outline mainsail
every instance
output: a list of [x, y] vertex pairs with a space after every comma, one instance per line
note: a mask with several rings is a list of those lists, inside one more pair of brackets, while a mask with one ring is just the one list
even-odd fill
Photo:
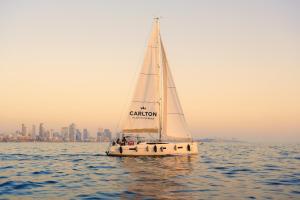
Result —
[[123, 133], [134, 133], [138, 134], [143, 133], [159, 133], [159, 139], [166, 140], [191, 140], [191, 135], [188, 129], [180, 103], [172, 76], [161, 39], [159, 28], [159, 23], [158, 19], [155, 19], [145, 58], [139, 75], [138, 80], [132, 100], [130, 104], [126, 119], [123, 128]]
[[148, 45], [146, 53], [140, 73], [138, 79], [133, 97], [129, 107], [129, 109], [125, 123], [123, 128], [123, 132], [128, 133], [159, 133], [159, 97], [160, 99], [159, 90], [159, 76], [158, 51], [159, 43], [157, 35], [159, 31], [158, 29], [159, 27], [154, 24], [153, 30]]

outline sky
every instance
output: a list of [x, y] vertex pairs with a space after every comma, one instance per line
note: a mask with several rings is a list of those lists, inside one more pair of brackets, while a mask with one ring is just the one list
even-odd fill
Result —
[[2, 0], [0, 4], [0, 132], [15, 132], [24, 122], [29, 128], [33, 124], [45, 123], [45, 127], [58, 129], [73, 122], [80, 128], [87, 128], [93, 133], [99, 128], [110, 128], [115, 131], [126, 108], [134, 87], [138, 71], [141, 66], [151, 28], [153, 17], [161, 16], [161, 33], [177, 89], [186, 118], [194, 137], [227, 138], [235, 138], [250, 141], [300, 142], [300, 2], [289, 0], [283, 1], [237, 0], [217, 1], [165, 0], [91, 1], [46, 1], [30, 0], [26, 1]]

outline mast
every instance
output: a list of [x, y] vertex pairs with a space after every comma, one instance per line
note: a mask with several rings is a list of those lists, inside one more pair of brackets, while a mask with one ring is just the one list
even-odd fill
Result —
[[162, 81], [163, 80], [162, 73], [162, 68], [160, 60], [161, 58], [160, 53], [161, 51], [160, 46], [161, 48], [160, 39], [160, 32], [159, 21], [159, 17], [155, 17], [154, 20], [156, 32], [156, 61], [158, 69], [159, 75], [158, 82], [159, 100], [158, 102], [159, 106], [159, 141], [161, 141], [162, 135], [162, 126], [163, 128], [162, 121], [163, 112], [162, 105], [162, 90], [163, 86], [161, 85], [163, 84]]
[[155, 17], [157, 18], [154, 18], [155, 22], [156, 34], [157, 32], [156, 38], [156, 42], [157, 46], [156, 51], [156, 61], [158, 69], [159, 76], [158, 80], [159, 94], [159, 102], [158, 100], [159, 108], [159, 141], [161, 141], [163, 133], [164, 134], [166, 134], [166, 126], [167, 120], [166, 116], [167, 112], [167, 83], [168, 77], [166, 58], [162, 41], [160, 33], [159, 21], [159, 17]]

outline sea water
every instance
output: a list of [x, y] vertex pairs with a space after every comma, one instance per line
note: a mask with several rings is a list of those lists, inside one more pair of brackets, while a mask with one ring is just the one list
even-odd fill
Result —
[[142, 157], [138, 158], [126, 157], [122, 158], [105, 156], [105, 152], [108, 143], [0, 143], [0, 199], [129, 199], [300, 199], [300, 145], [274, 145], [266, 144], [212, 142], [199, 144], [199, 154], [191, 156], [161, 157]]

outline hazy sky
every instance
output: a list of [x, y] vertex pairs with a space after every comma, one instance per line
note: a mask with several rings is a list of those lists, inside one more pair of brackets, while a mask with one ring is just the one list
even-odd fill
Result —
[[30, 126], [43, 121], [48, 128], [58, 129], [73, 122], [81, 128], [86, 127], [93, 131], [100, 127], [107, 127], [115, 129], [131, 95], [138, 69], [141, 65], [154, 16], [162, 16], [161, 25], [161, 32], [181, 102], [190, 128], [196, 137], [234, 137], [247, 140], [266, 141], [300, 141], [300, 1], [281, 0], [217, 1], [210, 0], [204, 1], [173, 0], [99, 1], [25, 1], [3, 0], [0, 3], [0, 132], [15, 131], [22, 122]]

